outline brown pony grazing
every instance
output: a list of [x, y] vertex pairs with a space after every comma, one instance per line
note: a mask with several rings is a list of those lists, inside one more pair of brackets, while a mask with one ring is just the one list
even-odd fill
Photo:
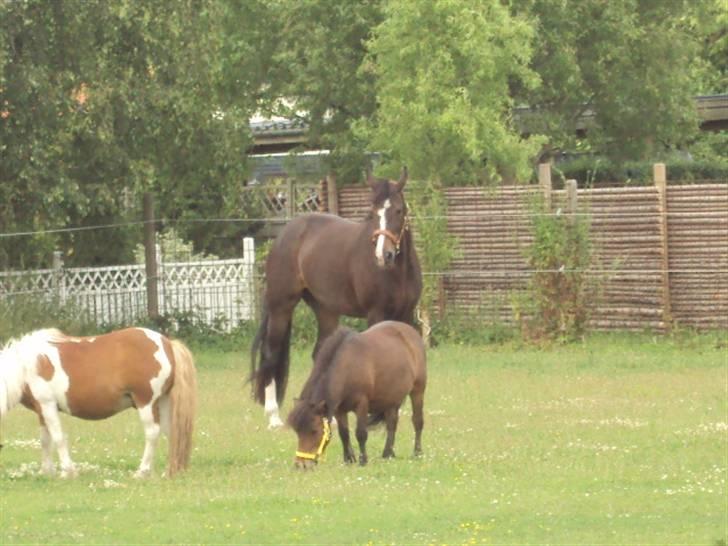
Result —
[[368, 424], [382, 420], [386, 422], [387, 436], [383, 454], [385, 458], [394, 456], [394, 441], [400, 407], [405, 397], [410, 396], [413, 411], [412, 420], [415, 431], [414, 455], [421, 454], [421, 436], [423, 425], [423, 404], [426, 385], [426, 360], [424, 344], [419, 334], [410, 326], [396, 321], [384, 321], [359, 334], [341, 327], [325, 341], [315, 360], [314, 367], [295, 406], [289, 415], [288, 422], [299, 438], [295, 461], [297, 468], [308, 468], [315, 464], [323, 454], [330, 437], [330, 422], [335, 416], [343, 447], [344, 461], [350, 463], [356, 460], [350, 441], [347, 414], [355, 411], [357, 421], [356, 436], [360, 450], [359, 463], [364, 466], [367, 462], [366, 445]]
[[58, 452], [62, 477], [76, 476], [76, 468], [71, 459], [59, 416], [59, 411], [84, 419], [97, 420], [107, 418], [131, 406], [137, 409], [144, 428], [146, 443], [140, 466], [135, 476], [144, 477], [151, 473], [154, 454], [160, 431], [169, 436], [168, 476], [188, 467], [196, 402], [196, 372], [191, 353], [181, 342], [144, 328], [129, 328], [94, 337], [71, 337], [55, 329], [40, 330], [8, 343], [0, 353], [0, 419], [19, 402], [37, 413], [41, 423], [42, 471], [48, 475], [55, 472], [51, 449], [54, 444]]
[[282, 425], [278, 412], [278, 405], [284, 397], [289, 370], [289, 353], [292, 316], [295, 307], [302, 298], [315, 313], [318, 324], [318, 336], [313, 354], [316, 355], [324, 339], [336, 329], [341, 315], [366, 318], [370, 326], [384, 320], [396, 320], [413, 324], [415, 308], [420, 296], [422, 285], [421, 272], [408, 222], [407, 208], [403, 193], [407, 178], [406, 167], [399, 181], [375, 179], [369, 173], [367, 182], [372, 190], [370, 214], [361, 222], [354, 222], [329, 214], [315, 213], [299, 216], [288, 223], [273, 244], [266, 261], [266, 284], [262, 320], [251, 350], [251, 377], [255, 399], [264, 404], [270, 428]]

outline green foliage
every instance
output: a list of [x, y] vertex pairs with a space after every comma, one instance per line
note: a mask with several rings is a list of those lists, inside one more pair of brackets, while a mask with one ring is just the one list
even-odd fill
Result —
[[537, 201], [533, 207], [531, 227], [534, 240], [526, 252], [531, 273], [527, 293], [514, 296], [514, 309], [525, 338], [547, 338], [569, 340], [577, 339], [585, 333], [590, 309], [590, 299], [594, 296], [596, 287], [588, 272], [592, 259], [592, 249], [589, 233], [589, 219], [584, 215], [574, 216], [559, 214], [551, 214], [542, 201]]
[[[115, 222], [133, 212], [143, 190], [156, 192], [161, 216], [188, 219], [215, 215], [234, 210], [238, 185], [245, 163], [243, 151], [249, 143], [247, 121], [253, 106], [247, 94], [233, 106], [221, 95], [223, 37], [218, 26], [225, 13], [222, 3], [182, 1], [170, 4], [147, 0], [53, 2], [31, 1], [0, 3], [0, 130], [3, 167], [0, 171], [0, 232]], [[42, 262], [50, 246], [61, 245], [71, 259], [79, 251], [71, 237], [44, 235], [38, 246], [3, 247], [6, 264]], [[123, 238], [118, 245], [99, 245], [100, 261], [116, 262], [120, 256], [131, 257], [133, 242]], [[187, 234], [202, 249], [216, 246], [211, 231], [191, 223]]]
[[[590, 157], [585, 157], [566, 162], [558, 163], [553, 167], [554, 179], [554, 187], [558, 188], [563, 187], [564, 180], [573, 179], [578, 181], [580, 187], [586, 187], [596, 183], [621, 183], [625, 185], [653, 185], [653, 167], [654, 163], [650, 161], [615, 163], [608, 160]], [[710, 157], [713, 152], [708, 143], [704, 152], [695, 153], [698, 157], [703, 156], [709, 159], [688, 160], [684, 159], [670, 159], [665, 162], [668, 181], [677, 183], [706, 180], [728, 181], [728, 162], [724, 159]]]
[[[202, 253], [195, 253], [192, 242], [184, 240], [176, 229], [173, 227], [165, 230], [157, 234], [157, 244], [159, 245], [160, 257], [163, 262], [172, 262], [195, 261], [217, 260], [220, 258], [213, 254]], [[142, 243], [138, 243], [135, 247], [134, 252], [134, 262], [140, 264], [145, 262], [145, 248]]]
[[375, 76], [378, 107], [374, 119], [362, 121], [358, 128], [363, 139], [396, 164], [408, 164], [414, 177], [450, 183], [471, 183], [475, 181], [523, 178], [529, 167], [529, 160], [539, 148], [539, 139], [522, 140], [511, 122], [510, 110], [513, 104], [508, 87], [517, 81], [527, 90], [538, 85], [538, 77], [528, 66], [532, 53], [533, 29], [524, 17], [511, 16], [500, 1], [454, 0], [434, 0], [426, 3], [409, 0], [386, 4], [384, 21], [373, 30], [365, 73]]
[[556, 149], [576, 149], [576, 133], [586, 116], [588, 128], [586, 135], [592, 149], [618, 160], [645, 159], [663, 146], [686, 141], [697, 131], [697, 120], [692, 96], [698, 91], [693, 67], [699, 52], [701, 33], [686, 28], [684, 18], [704, 11], [707, 3], [688, 0], [632, 0], [617, 2], [598, 0], [511, 0], [512, 12], [531, 19], [536, 31], [531, 66], [538, 74], [542, 84], [537, 88], [513, 90], [517, 102], [532, 107], [525, 122], [531, 132], [548, 135], [549, 145], [544, 154]]
[[437, 311], [438, 299], [441, 276], [447, 269], [453, 259], [458, 256], [457, 238], [448, 231], [447, 210], [447, 201], [440, 184], [432, 181], [413, 181], [408, 184], [407, 193], [409, 212], [415, 233], [415, 243], [420, 264], [423, 271], [423, 288], [419, 304], [419, 308], [425, 312], [428, 317], [434, 317]]
[[268, 110], [278, 115], [303, 118], [308, 124], [308, 146], [330, 148], [332, 153], [326, 160], [328, 166], [336, 171], [339, 180], [348, 182], [360, 179], [365, 159], [366, 144], [351, 131], [352, 121], [371, 116], [377, 107], [373, 75], [362, 68], [366, 53], [366, 42], [372, 29], [382, 18], [379, 1], [360, 2], [353, 0], [280, 0], [274, 3], [273, 16], [276, 22], [275, 32], [277, 45], [271, 62], [270, 81], [265, 93]]
[[54, 327], [75, 335], [83, 335], [96, 333], [98, 328], [84, 311], [71, 302], [61, 302], [59, 298], [40, 298], [34, 295], [15, 295], [17, 296], [0, 298], [0, 346], [11, 338], [16, 338], [37, 329]]

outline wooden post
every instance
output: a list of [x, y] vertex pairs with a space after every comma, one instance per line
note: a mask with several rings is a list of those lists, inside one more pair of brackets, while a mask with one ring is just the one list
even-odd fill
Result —
[[653, 165], [653, 177], [657, 192], [658, 202], [659, 227], [660, 239], [661, 268], [662, 301], [663, 319], [666, 329], [670, 330], [672, 326], [671, 295], [669, 277], [669, 239], [668, 222], [667, 213], [668, 209], [667, 200], [666, 168], [664, 163], [658, 163]]
[[286, 181], [287, 194], [286, 207], [286, 212], [287, 220], [292, 219], [295, 215], [296, 208], [295, 197], [295, 188], [293, 179], [289, 178]]
[[147, 297], [147, 311], [150, 318], [155, 319], [159, 317], [158, 294], [158, 268], [156, 246], [156, 226], [154, 214], [154, 208], [153, 197], [151, 193], [145, 192], [143, 198], [144, 237], [145, 255], [146, 287]]
[[336, 182], [336, 177], [334, 173], [330, 173], [326, 178], [328, 210], [328, 212], [332, 214], [339, 215], [338, 192]]
[[573, 223], [577, 209], [577, 181], [573, 179], [568, 179], [570, 180], [566, 180], [565, 185], [567, 196], [566, 211], [568, 215], [569, 222]]
[[65, 286], [63, 275], [63, 263], [62, 252], [58, 250], [53, 252], [52, 267], [54, 273], [53, 278], [54, 288], [60, 303], [64, 304], [66, 299]]
[[551, 211], [551, 194], [552, 190], [551, 167], [550, 163], [541, 163], [539, 166], [539, 185], [543, 194], [546, 211]]

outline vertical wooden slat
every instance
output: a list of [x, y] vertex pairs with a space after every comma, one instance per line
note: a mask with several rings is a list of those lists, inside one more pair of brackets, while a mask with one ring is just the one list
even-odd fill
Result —
[[667, 192], [666, 175], [666, 168], [664, 163], [658, 163], [653, 165], [653, 176], [658, 198], [658, 206], [660, 242], [661, 266], [661, 280], [662, 302], [663, 320], [666, 328], [670, 330], [672, 321], [671, 298], [669, 276], [669, 244]]

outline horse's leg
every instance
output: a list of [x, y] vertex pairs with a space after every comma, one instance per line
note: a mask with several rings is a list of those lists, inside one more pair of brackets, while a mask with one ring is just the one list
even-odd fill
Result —
[[356, 414], [357, 422], [356, 437], [359, 445], [360, 453], [359, 463], [362, 466], [367, 465], [368, 459], [366, 452], [366, 444], [368, 436], [367, 426], [368, 426], [368, 400], [364, 400], [357, 405]]
[[144, 478], [150, 476], [155, 452], [160, 432], [159, 415], [159, 409], [157, 406], [157, 415], [155, 416], [154, 406], [157, 404], [155, 400], [141, 407], [137, 405], [140, 419], [144, 428], [145, 440], [145, 447], [139, 469], [135, 472], [134, 477], [139, 478]]
[[[285, 358], [284, 354], [288, 349], [282, 345], [291, 341], [285, 339], [287, 338], [293, 311], [297, 302], [296, 300], [290, 308], [275, 313], [271, 311], [267, 330], [263, 345], [263, 361], [277, 363], [283, 358]], [[277, 390], [275, 378], [273, 378], [269, 384], [265, 387], [265, 393], [264, 412], [269, 421], [268, 428], [272, 429], [283, 427], [283, 422], [280, 417], [277, 399]]]
[[385, 416], [387, 432], [387, 436], [382, 456], [384, 458], [391, 458], [395, 456], [394, 449], [393, 449], [399, 414], [399, 407], [395, 407], [385, 412]]
[[314, 359], [318, 353], [323, 342], [339, 325], [339, 314], [324, 308], [314, 297], [309, 291], [304, 291], [303, 298], [306, 303], [312, 310], [316, 317], [318, 327], [317, 340], [312, 355]]
[[343, 448], [344, 460], [345, 463], [352, 463], [356, 461], [356, 458], [353, 449], [351, 445], [350, 436], [348, 425], [348, 419], [347, 412], [341, 411], [336, 413], [336, 418], [338, 425], [338, 429]]
[[42, 417], [51, 441], [56, 447], [60, 461], [61, 471], [61, 478], [74, 477], [78, 474], [73, 462], [70, 457], [66, 438], [62, 429], [57, 407], [57, 402], [53, 400], [41, 404]]
[[41, 469], [42, 473], [51, 476], [55, 474], [55, 466], [53, 462], [52, 453], [53, 442], [49, 431], [45, 424], [41, 421], [40, 438], [42, 453], [42, 460]]
[[421, 444], [421, 438], [424, 422], [423, 411], [424, 395], [424, 391], [413, 391], [410, 395], [413, 415], [412, 416], [412, 421], [415, 432], [415, 436], [414, 455], [417, 456], [421, 455], [422, 451]]

